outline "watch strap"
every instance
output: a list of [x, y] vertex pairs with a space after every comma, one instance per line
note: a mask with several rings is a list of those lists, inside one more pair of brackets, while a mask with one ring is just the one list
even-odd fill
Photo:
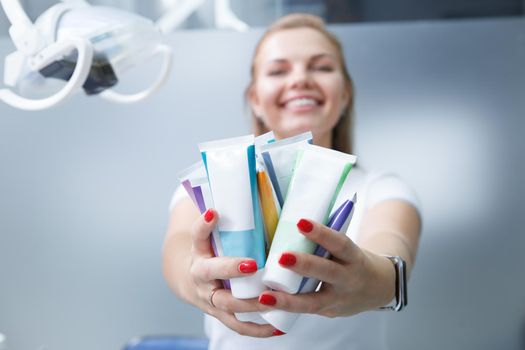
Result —
[[395, 303], [385, 306], [380, 307], [379, 310], [386, 311], [400, 311], [406, 307], [408, 303], [407, 290], [406, 266], [406, 262], [399, 256], [390, 256], [384, 255], [384, 257], [388, 258], [393, 264], [395, 271], [396, 278], [395, 287]]

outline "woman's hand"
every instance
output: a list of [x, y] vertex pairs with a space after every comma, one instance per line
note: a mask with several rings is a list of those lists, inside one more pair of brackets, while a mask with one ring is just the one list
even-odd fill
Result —
[[237, 320], [234, 313], [251, 312], [267, 310], [269, 309], [258, 302], [257, 298], [241, 300], [233, 297], [230, 290], [222, 288], [221, 280], [249, 276], [257, 271], [257, 266], [255, 260], [246, 258], [220, 257], [213, 257], [210, 241], [210, 235], [218, 220], [217, 212], [211, 209], [198, 218], [194, 224], [191, 231], [192, 241], [191, 258], [189, 276], [195, 289], [186, 295], [191, 295], [189, 302], [216, 318], [228, 327], [240, 334], [256, 337], [268, 337], [283, 334], [270, 325], [260, 325], [249, 322], [242, 322]]
[[319, 292], [292, 295], [283, 292], [267, 291], [261, 294], [259, 300], [263, 304], [276, 308], [299, 313], [309, 313], [332, 317], [353, 315], [363, 311], [375, 309], [388, 303], [393, 299], [395, 287], [395, 271], [390, 260], [360, 248], [346, 236], [318, 223], [302, 219], [297, 225], [301, 233], [314, 242], [319, 244], [332, 254], [332, 259], [327, 259], [310, 254], [294, 252], [284, 252], [278, 262], [284, 267], [304, 276], [321, 280], [323, 284]]

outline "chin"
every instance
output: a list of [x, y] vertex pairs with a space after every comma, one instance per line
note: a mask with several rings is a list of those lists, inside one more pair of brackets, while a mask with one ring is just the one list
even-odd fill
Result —
[[310, 131], [314, 134], [324, 133], [331, 129], [328, 125], [327, 121], [320, 123], [320, 120], [307, 120], [306, 118], [301, 120], [294, 120], [289, 123], [283, 126], [283, 133], [290, 134], [291, 136]]
[[277, 133], [283, 138], [291, 137], [303, 133], [310, 131], [314, 132], [314, 131], [311, 124], [307, 124], [309, 125], [295, 125], [287, 127], [283, 130], [277, 131], [273, 130]]

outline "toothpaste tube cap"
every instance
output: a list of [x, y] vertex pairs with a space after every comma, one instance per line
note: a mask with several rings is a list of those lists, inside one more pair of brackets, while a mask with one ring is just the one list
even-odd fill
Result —
[[268, 324], [268, 322], [262, 318], [259, 312], [245, 312], [241, 313], [234, 313], [236, 319], [242, 322], [251, 322], [259, 324]]
[[246, 299], [255, 298], [259, 296], [262, 292], [268, 289], [262, 282], [262, 277], [265, 269], [259, 269], [256, 273], [250, 276], [244, 277], [232, 278], [228, 281], [230, 281], [232, 295], [236, 298], [241, 299]]
[[294, 313], [282, 310], [269, 310], [271, 311], [261, 312], [261, 317], [277, 329], [285, 333], [288, 333], [300, 315], [299, 313]]
[[297, 273], [283, 267], [279, 265], [278, 260], [278, 256], [270, 254], [267, 260], [266, 265], [266, 272], [262, 280], [264, 284], [272, 289], [289, 293], [290, 294], [296, 294], [299, 290], [303, 277]]

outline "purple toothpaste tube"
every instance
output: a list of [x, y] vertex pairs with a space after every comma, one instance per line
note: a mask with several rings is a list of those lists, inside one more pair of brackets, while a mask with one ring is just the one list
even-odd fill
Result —
[[[356, 202], [356, 193], [351, 200], [347, 200], [333, 213], [328, 222], [326, 226], [342, 234], [345, 234], [352, 219]], [[315, 291], [319, 281], [313, 280], [305, 277], [302, 281], [299, 289], [299, 293], [311, 292]], [[319, 244], [314, 252], [314, 255], [326, 258], [330, 258], [330, 253], [326, 249]], [[315, 284], [315, 288], [312, 290], [314, 284]]]

